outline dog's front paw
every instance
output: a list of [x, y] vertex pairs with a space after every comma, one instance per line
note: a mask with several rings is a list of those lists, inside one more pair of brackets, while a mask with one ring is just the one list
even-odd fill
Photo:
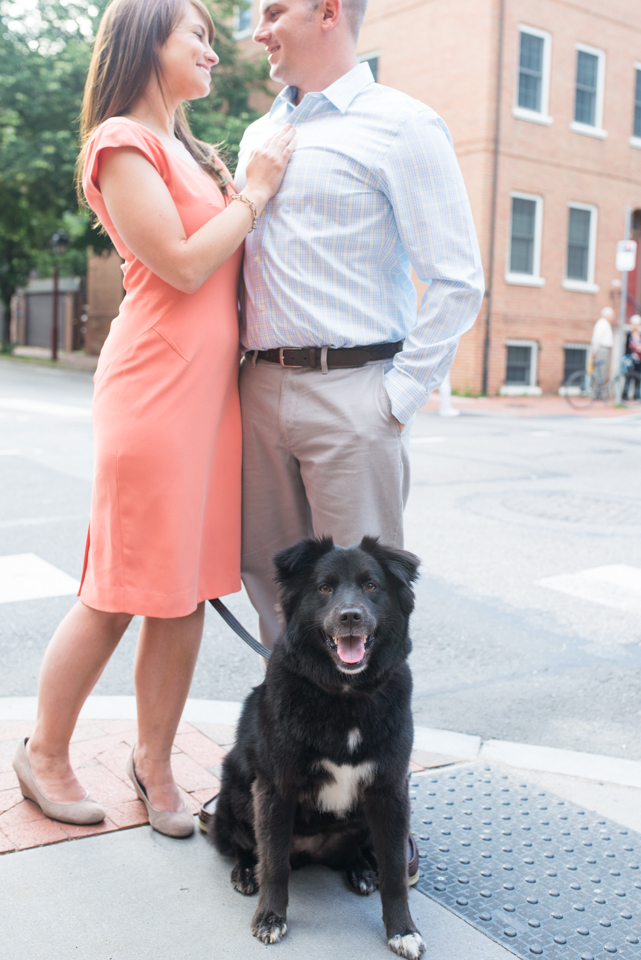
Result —
[[357, 862], [349, 867], [346, 872], [349, 885], [358, 893], [363, 896], [369, 895], [377, 890], [378, 882], [378, 877], [376, 871]]
[[255, 894], [258, 889], [258, 884], [255, 875], [254, 867], [236, 863], [231, 874], [231, 882], [234, 889], [244, 895], [249, 896]]
[[409, 960], [417, 960], [422, 956], [426, 949], [426, 945], [418, 931], [404, 935], [398, 934], [390, 938], [388, 941], [389, 948], [398, 955]]
[[284, 937], [287, 932], [287, 923], [285, 918], [278, 916], [270, 911], [257, 911], [252, 920], [251, 928], [253, 935], [266, 944], [272, 944], [277, 943]]

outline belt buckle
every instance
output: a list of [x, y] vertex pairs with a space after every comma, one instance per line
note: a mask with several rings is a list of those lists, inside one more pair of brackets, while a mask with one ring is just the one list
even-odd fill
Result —
[[282, 368], [301, 368], [304, 366], [301, 364], [286, 364], [284, 360], [284, 353], [286, 349], [296, 349], [294, 348], [279, 348], [279, 362]]

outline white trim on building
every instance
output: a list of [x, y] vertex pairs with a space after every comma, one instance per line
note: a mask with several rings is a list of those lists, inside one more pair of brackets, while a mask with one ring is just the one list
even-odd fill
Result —
[[[514, 101], [512, 111], [514, 117], [524, 120], [544, 125], [550, 125], [554, 122], [549, 113], [549, 100], [551, 61], [551, 34], [546, 31], [523, 24], [518, 24], [518, 48], [516, 78], [514, 90]], [[519, 99], [521, 64], [521, 36], [524, 33], [543, 39], [543, 48], [541, 82], [540, 109], [536, 110], [527, 109], [519, 105]]]
[[519, 199], [536, 202], [535, 213], [533, 247], [533, 264], [531, 273], [516, 272], [511, 269], [513, 221], [513, 206], [511, 202], [510, 209], [509, 230], [507, 244], [506, 270], [504, 279], [507, 284], [540, 287], [545, 286], [545, 279], [540, 276], [542, 233], [543, 207], [543, 197], [517, 191], [511, 191], [510, 200]]
[[[597, 236], [598, 208], [593, 205], [570, 201], [568, 204], [568, 226], [564, 275], [562, 283], [563, 288], [571, 291], [595, 294], [599, 292], [599, 285], [595, 283], [596, 241]], [[581, 280], [567, 277], [567, 253], [569, 245], [569, 228], [570, 218], [569, 213], [571, 209], [590, 211], [590, 228], [588, 249], [587, 280]]]
[[[605, 75], [605, 62], [606, 56], [605, 51], [582, 43], [576, 43], [575, 48], [577, 55], [577, 69], [579, 53], [582, 52], [598, 58], [597, 68], [595, 114], [593, 125], [574, 120], [570, 121], [570, 129], [577, 133], [601, 139], [605, 139], [608, 135], [607, 131], [603, 128], [603, 118]], [[576, 72], [575, 74], [575, 98], [576, 94]]]

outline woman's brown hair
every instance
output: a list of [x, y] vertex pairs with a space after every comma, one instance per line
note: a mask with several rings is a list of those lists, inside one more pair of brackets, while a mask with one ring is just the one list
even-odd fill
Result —
[[[81, 151], [76, 166], [76, 182], [79, 198], [83, 203], [82, 176], [89, 142], [98, 126], [107, 119], [126, 114], [147, 87], [153, 75], [162, 88], [163, 83], [159, 57], [159, 51], [175, 28], [189, 3], [196, 7], [203, 17], [207, 28], [209, 43], [213, 44], [215, 29], [211, 14], [201, 0], [112, 0], [105, 12], [97, 33], [86, 83], [80, 120]], [[182, 104], [175, 113], [174, 129], [176, 136], [225, 194], [228, 180], [220, 166], [213, 147], [195, 138], [190, 129]]]

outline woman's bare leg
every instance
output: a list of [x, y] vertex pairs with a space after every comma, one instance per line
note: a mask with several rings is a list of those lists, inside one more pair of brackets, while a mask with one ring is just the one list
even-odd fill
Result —
[[138, 779], [145, 788], [150, 803], [159, 810], [178, 811], [183, 808], [183, 801], [173, 778], [170, 759], [173, 742], [189, 690], [201, 642], [204, 619], [204, 603], [200, 603], [193, 615], [171, 619], [145, 618], [139, 635], [134, 672], [138, 714], [138, 740], [135, 753], [135, 769]]
[[86, 792], [74, 774], [69, 757], [69, 743], [82, 706], [97, 682], [132, 618], [129, 614], [107, 613], [95, 610], [78, 601], [57, 628], [45, 653], [40, 673], [37, 723], [35, 733], [28, 743], [27, 752], [34, 777], [45, 796], [54, 802], [71, 803], [84, 799]]

